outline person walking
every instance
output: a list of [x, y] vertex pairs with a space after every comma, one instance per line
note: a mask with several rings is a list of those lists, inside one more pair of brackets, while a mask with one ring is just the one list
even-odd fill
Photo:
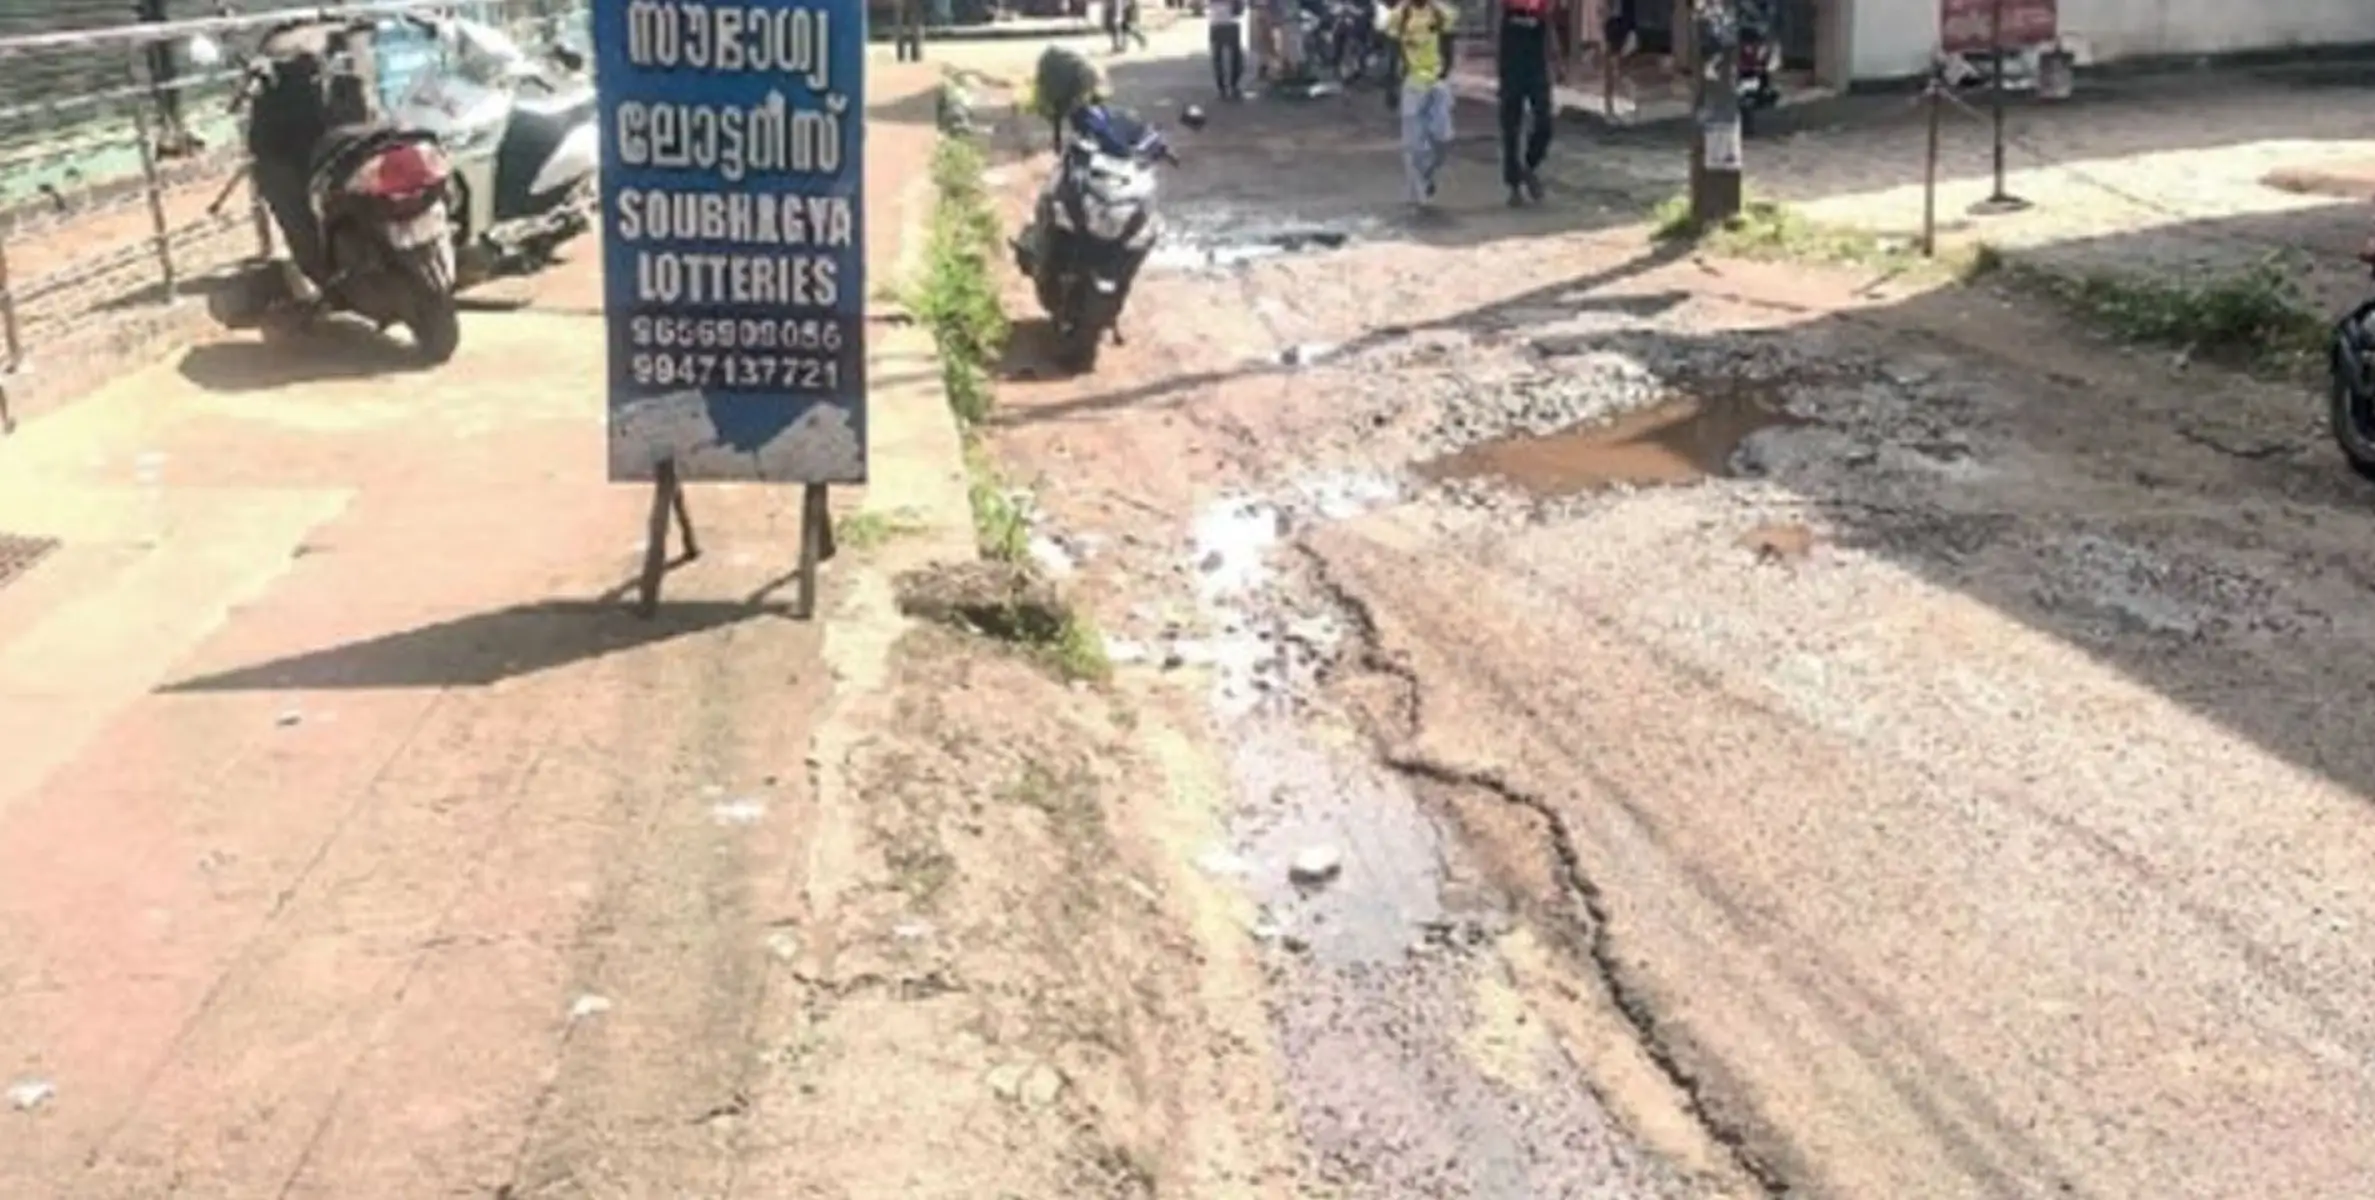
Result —
[[1444, 0], [1402, 0], [1389, 20], [1388, 33], [1398, 47], [1401, 66], [1400, 118], [1408, 200], [1415, 206], [1431, 205], [1437, 190], [1437, 175], [1454, 137], [1452, 93], [1447, 79], [1451, 63], [1447, 42], [1455, 29], [1456, 11]]
[[1103, 11], [1104, 27], [1111, 41], [1112, 52], [1118, 55], [1125, 52], [1128, 43], [1134, 40], [1142, 50], [1148, 47], [1148, 40], [1139, 27], [1139, 13], [1138, 0], [1106, 0]]
[[1215, 81], [1221, 98], [1230, 100], [1241, 99], [1245, 62], [1243, 15], [1246, 0], [1207, 0], [1208, 37]]
[[1564, 74], [1555, 52], [1554, 23], [1559, 15], [1551, 0], [1502, 0], [1496, 48], [1499, 122], [1503, 176], [1510, 207], [1541, 201], [1544, 189], [1537, 173], [1547, 154], [1553, 134], [1553, 78]]
[[1618, 118], [1617, 101], [1625, 61], [1638, 45], [1638, 23], [1637, 0], [1607, 0], [1607, 14], [1603, 25], [1601, 51], [1604, 116], [1613, 123]]
[[896, 0], [895, 23], [895, 58], [900, 62], [923, 61], [923, 31], [922, 0]]

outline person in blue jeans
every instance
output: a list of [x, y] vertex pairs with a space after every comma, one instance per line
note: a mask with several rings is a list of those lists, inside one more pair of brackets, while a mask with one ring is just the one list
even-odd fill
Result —
[[1244, 24], [1245, 0], [1209, 0], [1207, 5], [1208, 39], [1215, 81], [1220, 95], [1225, 99], [1241, 99], [1244, 95], [1242, 85], [1245, 67]]
[[1437, 175], [1454, 138], [1452, 93], [1447, 79], [1452, 65], [1451, 41], [1456, 28], [1456, 10], [1443, 0], [1403, 0], [1389, 19], [1386, 32], [1398, 48], [1401, 70], [1399, 106], [1408, 199], [1415, 207], [1431, 204], [1437, 192]]

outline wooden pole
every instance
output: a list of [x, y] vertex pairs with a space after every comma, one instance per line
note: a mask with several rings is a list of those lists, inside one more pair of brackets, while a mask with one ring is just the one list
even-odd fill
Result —
[[1935, 257], [1937, 250], [1937, 194], [1938, 172], [1941, 154], [1941, 134], [1943, 99], [1942, 79], [1934, 70], [1926, 89], [1927, 123], [1927, 145], [1925, 167], [1923, 220], [1921, 246], [1924, 257]]

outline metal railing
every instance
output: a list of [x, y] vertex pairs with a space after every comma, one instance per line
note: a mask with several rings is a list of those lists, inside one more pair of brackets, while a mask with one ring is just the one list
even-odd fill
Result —
[[[240, 133], [224, 105], [236, 73], [235, 58], [210, 68], [195, 68], [180, 51], [201, 34], [236, 55], [281, 22], [320, 16], [343, 20], [454, 12], [506, 26], [529, 38], [554, 19], [583, 21], [586, 0], [360, 0], [354, 3], [288, 6], [257, 13], [0, 37], [0, 74], [56, 57], [74, 56], [82, 79], [114, 79], [75, 93], [0, 105], [0, 423], [6, 423], [8, 391], [102, 359], [123, 360], [147, 350], [199, 305], [187, 303], [195, 282], [238, 261], [272, 252], [273, 226], [251, 190], [242, 204], [230, 203], [245, 169]], [[404, 37], [417, 38], [411, 56], [381, 52], [381, 94], [389, 99], [432, 51], [424, 35], [396, 32], [390, 49], [405, 50]], [[160, 79], [158, 46], [170, 48], [169, 77]]]

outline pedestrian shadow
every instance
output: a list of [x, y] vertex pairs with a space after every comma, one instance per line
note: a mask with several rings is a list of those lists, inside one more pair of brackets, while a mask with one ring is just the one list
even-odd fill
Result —
[[702, 601], [663, 603], [650, 619], [639, 618], [624, 599], [546, 601], [504, 608], [171, 683], [157, 690], [164, 694], [479, 687], [727, 627], [759, 617], [789, 612], [783, 606], [754, 602]]

